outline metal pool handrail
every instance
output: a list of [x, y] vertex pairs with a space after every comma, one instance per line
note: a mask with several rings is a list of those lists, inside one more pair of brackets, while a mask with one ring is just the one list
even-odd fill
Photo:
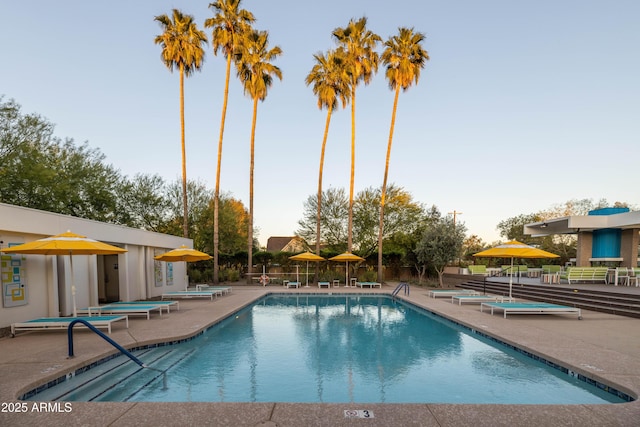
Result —
[[409, 295], [410, 291], [409, 284], [406, 282], [400, 282], [394, 290], [392, 294], [392, 296], [396, 296], [400, 291], [400, 290], [404, 288], [404, 293], [405, 295]]
[[163, 374], [163, 388], [166, 388], [166, 372], [155, 368], [149, 367], [123, 347], [95, 327], [84, 319], [75, 319], [68, 325], [68, 358], [74, 358], [73, 339], [73, 327], [78, 323], [83, 324], [113, 346], [123, 354], [129, 358], [141, 367], [153, 370]]

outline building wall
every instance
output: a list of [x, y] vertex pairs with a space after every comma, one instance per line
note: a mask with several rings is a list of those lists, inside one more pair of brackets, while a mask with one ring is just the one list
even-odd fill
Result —
[[580, 232], [577, 241], [577, 245], [576, 266], [581, 267], [587, 267], [591, 265], [590, 259], [592, 256], [592, 250], [593, 234], [590, 232]]
[[623, 262], [623, 266], [628, 267], [636, 267], [639, 265], [638, 260], [638, 247], [640, 244], [640, 232], [636, 229], [628, 229], [622, 231], [621, 238], [621, 256], [624, 260]]
[[[159, 297], [162, 293], [186, 288], [186, 263], [159, 263], [152, 259], [155, 255], [183, 245], [192, 246], [191, 239], [151, 232], [4, 204], [0, 203], [0, 247], [28, 242], [69, 231], [127, 249], [126, 253], [117, 255], [118, 300], [135, 300]], [[96, 305], [104, 298], [104, 256], [73, 256], [72, 264], [69, 256], [14, 255], [23, 267], [26, 290], [26, 305], [6, 306], [3, 298], [0, 302], [0, 328], [6, 328], [12, 323], [43, 317], [67, 316], [73, 313], [73, 301], [71, 287], [71, 271], [76, 289], [76, 302], [78, 308]], [[6, 280], [12, 281], [11, 272], [4, 271], [0, 279], [4, 293]], [[173, 270], [172, 285], [167, 284], [167, 269]], [[156, 271], [160, 271], [161, 280], [156, 284]], [[7, 254], [2, 254], [3, 262], [7, 265]]]

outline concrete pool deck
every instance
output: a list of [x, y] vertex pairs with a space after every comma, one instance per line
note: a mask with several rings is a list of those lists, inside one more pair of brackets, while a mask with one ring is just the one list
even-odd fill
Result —
[[[241, 426], [545, 426], [637, 426], [640, 418], [640, 401], [617, 404], [587, 405], [488, 405], [466, 404], [366, 404], [235, 403], [127, 402], [70, 402], [68, 407], [40, 407], [37, 402], [19, 402], [17, 398], [35, 387], [113, 353], [113, 348], [93, 333], [79, 330], [74, 333], [76, 358], [67, 359], [67, 334], [63, 331], [21, 333], [15, 338], [0, 338], [0, 426], [50, 425], [79, 426], [179, 426], [186, 425]], [[410, 296], [399, 296], [414, 304], [552, 361], [627, 393], [636, 399], [640, 393], [640, 319], [630, 318], [583, 310], [583, 320], [561, 315], [514, 315], [507, 318], [480, 312], [479, 305], [452, 305], [450, 298], [428, 298], [428, 289], [412, 286]], [[180, 300], [180, 310], [149, 320], [131, 317], [128, 329], [116, 324], [110, 337], [125, 347], [175, 340], [191, 336], [265, 294], [275, 292], [298, 293], [392, 293], [395, 283], [377, 289], [304, 287], [290, 290], [277, 285], [265, 287], [233, 284], [233, 293], [213, 300]], [[345, 417], [345, 410], [370, 410], [374, 417], [366, 419]], [[16, 403], [26, 403], [26, 412], [17, 412]], [[630, 292], [638, 292], [640, 288], [626, 288]]]

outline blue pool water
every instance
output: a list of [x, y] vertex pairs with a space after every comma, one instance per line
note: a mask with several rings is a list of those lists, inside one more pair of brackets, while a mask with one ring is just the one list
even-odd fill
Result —
[[550, 404], [615, 403], [624, 401], [614, 395], [513, 350], [495, 343], [430, 313], [385, 296], [287, 296], [271, 295], [242, 310], [195, 339], [180, 344], [140, 350], [134, 354], [151, 367], [166, 373], [141, 368], [122, 356], [114, 359], [34, 396], [35, 400], [157, 401], [269, 402], [455, 403]]

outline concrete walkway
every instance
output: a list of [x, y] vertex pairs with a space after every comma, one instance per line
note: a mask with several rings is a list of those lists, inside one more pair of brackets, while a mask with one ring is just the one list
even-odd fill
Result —
[[[92, 333], [80, 330], [75, 333], [75, 358], [67, 360], [67, 339], [65, 331], [22, 333], [15, 338], [0, 338], [0, 425], [5, 426], [161, 426], [205, 425], [220, 426], [546, 426], [637, 426], [640, 418], [640, 401], [620, 404], [585, 405], [484, 405], [462, 404], [365, 404], [354, 403], [332, 404], [266, 403], [99, 403], [73, 402], [41, 407], [31, 402], [18, 402], [17, 397], [38, 386], [114, 352], [109, 345]], [[429, 299], [427, 289], [414, 286], [406, 299], [414, 304], [512, 344], [614, 387], [636, 398], [640, 393], [640, 320], [583, 310], [583, 321], [569, 316], [515, 315], [505, 319], [500, 315], [481, 313], [477, 305], [454, 305], [447, 299]], [[394, 283], [379, 289], [341, 288], [316, 288], [286, 289], [280, 286], [263, 287], [232, 284], [233, 292], [214, 301], [180, 300], [180, 311], [147, 320], [133, 318], [128, 329], [116, 325], [110, 337], [126, 347], [185, 338], [195, 334], [269, 292], [312, 293], [392, 293]], [[363, 419], [345, 418], [345, 410], [370, 410], [375, 418]], [[24, 412], [17, 412], [21, 403], [27, 403]]]

